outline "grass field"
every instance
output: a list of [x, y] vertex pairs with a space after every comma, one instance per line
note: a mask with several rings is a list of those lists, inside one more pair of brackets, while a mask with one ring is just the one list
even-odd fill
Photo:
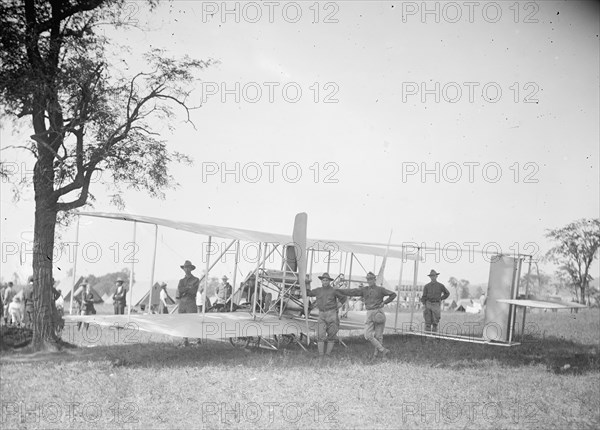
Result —
[[[63, 338], [80, 347], [60, 353], [29, 355], [17, 352], [3, 353], [1, 360], [1, 428], [116, 428], [155, 429], [168, 428], [471, 428], [598, 428], [600, 424], [600, 364], [599, 353], [600, 313], [595, 309], [573, 314], [563, 312], [530, 314], [528, 320], [532, 325], [522, 345], [508, 348], [399, 335], [385, 336], [385, 342], [394, 354], [388, 361], [369, 361], [371, 348], [361, 336], [345, 338], [348, 348], [336, 347], [333, 357], [320, 362], [313, 346], [307, 353], [295, 345], [280, 351], [235, 349], [227, 343], [209, 342], [186, 348], [179, 348], [180, 339], [125, 330], [91, 328], [86, 338], [73, 327], [66, 327]], [[479, 316], [443, 312], [442, 324], [477, 321]]]

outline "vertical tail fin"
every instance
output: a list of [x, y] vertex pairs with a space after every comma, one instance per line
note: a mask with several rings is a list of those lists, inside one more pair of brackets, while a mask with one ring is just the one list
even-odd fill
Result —
[[377, 285], [382, 285], [383, 287], [384, 277], [384, 272], [388, 254], [391, 241], [393, 230], [391, 230], [388, 242], [386, 249], [386, 252], [383, 259], [376, 281]]
[[306, 291], [306, 281], [307, 259], [306, 247], [307, 247], [307, 213], [298, 213], [295, 218], [293, 234], [294, 247], [296, 248], [296, 257], [298, 272], [298, 279], [302, 295], [304, 307], [304, 312], [308, 327], [308, 299]]

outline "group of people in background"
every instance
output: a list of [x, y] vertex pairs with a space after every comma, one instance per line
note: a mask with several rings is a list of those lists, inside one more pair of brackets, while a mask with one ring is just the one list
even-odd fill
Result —
[[[13, 282], [8, 282], [7, 286], [0, 290], [0, 319], [6, 325], [22, 326], [28, 328], [32, 328], [34, 319], [34, 277], [30, 276], [26, 285], [20, 292], [17, 292]], [[64, 302], [61, 291], [56, 289], [53, 281], [52, 294], [52, 298], [55, 303], [54, 311], [58, 313], [62, 316]]]

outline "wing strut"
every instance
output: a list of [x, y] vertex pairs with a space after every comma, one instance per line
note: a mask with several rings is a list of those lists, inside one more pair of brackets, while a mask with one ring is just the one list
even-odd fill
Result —
[[[254, 273], [255, 277], [254, 290], [252, 304], [253, 319], [256, 319], [256, 309], [258, 290], [259, 275], [259, 271], [261, 264], [262, 242], [259, 242], [258, 254], [257, 263], [256, 269]], [[266, 255], [266, 251], [265, 249], [265, 253]]]
[[[133, 280], [134, 276], [134, 263], [135, 259], [133, 258], [132, 257], [131, 266], [129, 284], [129, 296], [128, 316], [130, 317], [131, 313], [132, 299]], [[136, 233], [137, 221], [134, 221], [133, 226], [133, 242], [134, 248], [135, 250], [136, 242]]]
[[153, 252], [153, 256], [151, 273], [151, 277], [149, 293], [148, 304], [148, 313], [151, 313], [152, 307], [152, 294], [154, 287], [155, 268], [157, 248], [158, 225], [159, 224], [155, 224], [154, 247]]
[[233, 312], [234, 300], [234, 289], [236, 288], [237, 282], [237, 275], [238, 269], [240, 242], [238, 239], [236, 242], [235, 240], [236, 246], [235, 263], [234, 267], [233, 278], [232, 282], [233, 282], [232, 292], [230, 298], [230, 312]]
[[[402, 286], [403, 268], [404, 262], [404, 258], [405, 257], [401, 258], [400, 266], [399, 279], [397, 291], [398, 297], [397, 295], [396, 302], [396, 310], [394, 327], [397, 331], [397, 324], [398, 320], [399, 310], [400, 293]], [[401, 250], [404, 251], [404, 247], [402, 247]]]
[[210, 265], [210, 256], [212, 248], [212, 236], [208, 236], [208, 245], [206, 259], [206, 269], [204, 281], [204, 288], [201, 295], [202, 315], [204, 319], [206, 310], [206, 302], [208, 286], [209, 274], [211, 266]]
[[416, 303], [416, 291], [418, 276], [418, 269], [420, 257], [420, 248], [417, 248], [417, 257], [414, 261], [414, 269], [413, 284], [411, 290], [411, 311], [410, 326], [412, 331], [414, 312]]

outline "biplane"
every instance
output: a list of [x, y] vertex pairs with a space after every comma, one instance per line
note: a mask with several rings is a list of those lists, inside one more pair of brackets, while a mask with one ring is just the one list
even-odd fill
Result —
[[[377, 284], [384, 283], [384, 271], [387, 258], [400, 258], [400, 281], [405, 262], [413, 262], [413, 281], [410, 293], [410, 319], [399, 318], [400, 296], [396, 303], [395, 314], [391, 313], [386, 322], [386, 332], [443, 338], [453, 340], [507, 346], [520, 344], [513, 341], [517, 307], [543, 306], [540, 302], [522, 301], [518, 298], [521, 267], [528, 258], [531, 271], [532, 255], [496, 255], [491, 261], [490, 275], [484, 325], [482, 336], [425, 332], [414, 323], [419, 262], [424, 248], [406, 245], [314, 239], [307, 238], [307, 213], [296, 214], [292, 235], [279, 234], [187, 222], [181, 222], [149, 216], [99, 212], [79, 212], [78, 216], [118, 220], [133, 223], [135, 241], [137, 224], [154, 225], [154, 249], [149, 292], [155, 287], [154, 278], [158, 228], [169, 228], [208, 237], [208, 250], [212, 241], [218, 238], [228, 240], [227, 246], [213, 259], [209, 252], [205, 257], [205, 273], [201, 276], [202, 294], [199, 303], [206, 303], [210, 271], [229, 250], [235, 251], [232, 294], [223, 312], [211, 312], [208, 306], [202, 306], [202, 312], [195, 314], [143, 314], [131, 312], [134, 272], [134, 262], [131, 267], [127, 315], [70, 315], [64, 318], [71, 321], [93, 322], [101, 326], [123, 326], [127, 324], [143, 331], [182, 337], [227, 341], [236, 346], [248, 346], [251, 342], [274, 349], [293, 342], [304, 348], [302, 341], [309, 343], [317, 325], [316, 312], [305, 292], [312, 282], [314, 254], [337, 252], [341, 254], [339, 275], [335, 275], [335, 285], [340, 288], [355, 287], [365, 282], [364, 275], [367, 271], [357, 256], [364, 255], [382, 258]], [[258, 258], [253, 270], [237, 285], [239, 255], [242, 242], [252, 242], [258, 245]], [[346, 306], [341, 313], [340, 330], [347, 331], [362, 330], [366, 312], [351, 310]], [[266, 261], [274, 255], [280, 256], [281, 264], [279, 268], [266, 268]], [[151, 309], [153, 294], [146, 292], [147, 309]], [[355, 263], [364, 273], [357, 276]], [[327, 271], [331, 272], [330, 257], [327, 261]], [[576, 304], [563, 305], [571, 307], [581, 307]], [[522, 324], [525, 325], [525, 310]]]
[[[311, 282], [312, 262], [308, 265], [308, 255], [318, 252], [344, 252], [353, 255], [359, 253], [383, 257], [387, 254], [400, 258], [398, 252], [390, 252], [381, 247], [349, 242], [335, 242], [327, 240], [306, 239], [307, 214], [297, 214], [292, 235], [286, 235], [223, 227], [187, 222], [177, 222], [165, 219], [145, 216], [95, 212], [91, 213], [78, 213], [79, 217], [93, 217], [133, 222], [134, 236], [137, 223], [149, 224], [155, 227], [155, 249], [159, 226], [201, 235], [208, 236], [208, 249], [215, 238], [229, 240], [228, 244], [217, 256], [205, 255], [206, 266], [204, 274], [200, 276], [203, 294], [200, 303], [205, 303], [210, 271], [226, 253], [235, 250], [235, 266], [233, 278], [234, 290], [227, 305], [229, 312], [210, 312], [207, 306], [202, 306], [202, 314], [140, 314], [132, 311], [134, 283], [134, 264], [130, 275], [128, 310], [126, 315], [69, 315], [66, 320], [92, 322], [105, 326], [132, 324], [139, 330], [182, 337], [248, 342], [256, 339], [274, 348], [283, 341], [290, 340], [300, 343], [303, 338], [310, 339], [310, 333], [316, 331], [316, 314], [306, 296], [306, 284]], [[240, 245], [244, 241], [258, 244], [258, 259], [253, 271], [246, 276], [238, 286], [237, 281]], [[277, 269], [266, 268], [266, 263], [275, 253], [281, 257], [281, 266]], [[362, 328], [362, 323], [348, 320], [342, 325], [342, 329], [357, 330]], [[152, 309], [152, 300], [157, 295], [145, 293], [148, 309]], [[154, 273], [155, 261], [152, 261], [151, 283], [154, 287]], [[74, 273], [78, 263], [75, 259]]]

